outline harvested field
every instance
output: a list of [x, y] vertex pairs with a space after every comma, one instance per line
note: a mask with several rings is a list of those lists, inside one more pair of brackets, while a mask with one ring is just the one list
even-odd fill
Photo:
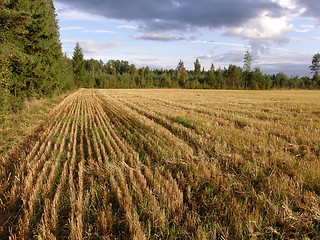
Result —
[[320, 237], [320, 93], [316, 91], [238, 91], [174, 90], [90, 90], [82, 89], [66, 98], [50, 112], [46, 121], [39, 126], [13, 151], [0, 161], [0, 239], [114, 239], [315, 239]]

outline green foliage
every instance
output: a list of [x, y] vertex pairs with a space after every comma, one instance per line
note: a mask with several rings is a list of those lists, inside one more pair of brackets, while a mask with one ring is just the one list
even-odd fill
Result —
[[253, 58], [249, 50], [248, 49], [245, 53], [243, 61], [244, 65], [243, 67], [245, 71], [249, 72], [250, 70], [251, 72], [251, 66]]
[[175, 69], [163, 70], [156, 69], [151, 71], [148, 67], [144, 67], [137, 69], [134, 65], [122, 60], [109, 60], [106, 64], [102, 61], [92, 59], [88, 60], [83, 60], [84, 73], [80, 75], [84, 78], [78, 87], [95, 88], [176, 88], [199, 89], [247, 89], [252, 90], [278, 88], [294, 89], [298, 88], [315, 89], [320, 88], [319, 75], [316, 75], [311, 79], [307, 77], [300, 78], [296, 76], [290, 78], [286, 74], [282, 73], [275, 75], [271, 75], [263, 74], [259, 68], [249, 71], [245, 71], [240, 67], [232, 64], [227, 68], [215, 70], [214, 65], [207, 71], [201, 70], [201, 66], [199, 61], [195, 60], [195, 69], [191, 71], [186, 70], [182, 60], [181, 59]]
[[8, 113], [12, 112], [16, 112], [20, 110], [24, 107], [23, 100], [23, 99], [18, 97], [14, 97], [10, 92], [5, 89], [0, 87], [0, 113], [4, 112]]
[[[101, 60], [97, 60], [93, 59], [85, 60], [80, 45], [76, 44], [75, 50], [72, 62], [74, 67], [79, 66], [83, 70], [75, 72], [75, 77], [83, 80], [77, 82], [77, 87], [94, 88], [175, 88], [198, 89], [245, 89], [252, 90], [278, 88], [294, 89], [298, 88], [315, 89], [320, 88], [320, 78], [317, 74], [311, 79], [307, 77], [300, 78], [296, 76], [290, 78], [286, 74], [282, 73], [275, 75], [271, 75], [263, 74], [259, 68], [255, 68], [251, 71], [251, 63], [252, 57], [248, 50], [245, 56], [247, 66], [246, 70], [238, 66], [231, 64], [226, 68], [222, 69], [219, 67], [216, 71], [213, 63], [208, 71], [201, 69], [201, 64], [197, 58], [194, 63], [194, 70], [186, 70], [183, 60], [179, 60], [177, 67], [169, 70], [157, 69], [151, 70], [148, 66], [137, 69], [135, 65], [131, 64], [123, 60], [109, 60], [106, 64]], [[82, 72], [78, 77], [76, 73]]]
[[231, 64], [228, 69], [227, 72], [227, 85], [229, 89], [242, 89], [243, 87], [243, 76], [242, 69], [239, 67]]
[[312, 65], [309, 67], [312, 73], [317, 74], [319, 74], [320, 72], [320, 53], [318, 53], [314, 55], [312, 59]]
[[52, 0], [39, 0], [29, 1], [19, 0], [11, 1], [7, 0], [1, 2], [0, 9], [0, 83], [1, 92], [5, 93], [5, 97], [7, 106], [6, 109], [14, 108], [18, 109], [15, 103], [21, 103], [26, 98], [52, 96], [66, 88], [66, 62], [62, 54], [61, 44], [59, 40], [59, 31], [56, 19], [55, 11]]
[[173, 117], [172, 121], [182, 125], [185, 127], [190, 128], [194, 127], [193, 126], [193, 122], [190, 120], [186, 118], [181, 116], [178, 116], [174, 118]]
[[184, 66], [184, 62], [181, 60], [180, 60], [177, 66], [176, 71], [177, 78], [178, 82], [181, 87], [185, 87], [186, 83], [186, 82], [188, 79], [188, 73], [185, 68]]
[[79, 43], [77, 42], [76, 46], [75, 46], [72, 59], [74, 76], [75, 76], [75, 82], [77, 86], [82, 86], [86, 84], [84, 81], [85, 69], [85, 65], [83, 53], [82, 49]]
[[195, 78], [198, 82], [199, 80], [199, 79], [201, 71], [201, 67], [200, 63], [198, 59], [196, 59], [194, 63], [194, 70]]

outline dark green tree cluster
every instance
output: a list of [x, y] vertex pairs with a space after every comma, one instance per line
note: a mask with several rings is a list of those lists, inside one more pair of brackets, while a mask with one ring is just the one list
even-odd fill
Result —
[[200, 89], [246, 89], [250, 90], [267, 89], [278, 89], [282, 88], [289, 89], [293, 88], [308, 89], [320, 89], [319, 73], [320, 69], [320, 55], [315, 55], [310, 68], [314, 73], [314, 78], [304, 77], [289, 77], [284, 73], [279, 73], [275, 75], [271, 75], [263, 74], [259, 68], [251, 69], [252, 61], [251, 53], [247, 50], [244, 56], [244, 68], [231, 64], [225, 69], [218, 68], [216, 71], [213, 63], [208, 71], [205, 72], [197, 58], [194, 63], [194, 70], [186, 70], [184, 63], [181, 59], [176, 68], [168, 70], [159, 69], [151, 70], [147, 67], [137, 69], [134, 65], [122, 60], [110, 60], [106, 63], [94, 59], [84, 60], [82, 50], [78, 42], [74, 51], [73, 60], [75, 77], [79, 87], [100, 88], [177, 88]]
[[55, 10], [52, 0], [35, 0], [31, 1], [21, 0], [1, 0], [0, 9], [0, 94], [1, 92], [0, 102], [1, 110], [14, 110], [19, 108], [22, 104], [23, 100], [27, 98], [49, 96], [54, 95], [62, 90], [72, 87], [72, 75], [70, 75], [71, 68], [67, 69], [70, 64], [70, 60], [63, 56], [59, 36], [59, 31], [56, 19]]

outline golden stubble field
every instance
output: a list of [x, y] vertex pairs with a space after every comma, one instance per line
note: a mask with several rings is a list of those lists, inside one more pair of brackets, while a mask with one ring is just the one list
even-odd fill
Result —
[[230, 91], [184, 90], [92, 90], [82, 89], [66, 98], [50, 112], [46, 121], [41, 124], [13, 151], [0, 161], [0, 239], [6, 239], [187, 239], [318, 239], [320, 231], [320, 91]]

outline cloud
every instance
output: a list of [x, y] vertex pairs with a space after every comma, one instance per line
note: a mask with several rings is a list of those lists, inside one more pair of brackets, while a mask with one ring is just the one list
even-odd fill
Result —
[[247, 47], [243, 44], [239, 43], [237, 43], [224, 42], [216, 41], [211, 40], [213, 41], [201, 40], [190, 40], [190, 42], [197, 43], [209, 44], [220, 45], [230, 46], [237, 47]]
[[107, 0], [55, 0], [58, 2], [70, 5], [77, 9], [96, 15], [106, 17], [106, 18], [139, 22], [140, 28], [149, 31], [167, 31], [176, 30], [180, 31], [191, 30], [195, 28], [204, 27], [212, 29], [224, 27], [232, 27], [241, 25], [251, 19], [256, 18], [259, 12], [267, 10], [271, 12], [275, 15], [280, 15], [282, 8], [278, 3], [265, 0], [203, 0], [199, 1], [189, 0], [165, 0], [161, 1], [155, 0], [119, 0], [115, 1]]
[[82, 32], [87, 33], [113, 33], [111, 34], [117, 33], [115, 31], [105, 30], [85, 30]]
[[320, 40], [320, 36], [315, 36], [317, 37], [293, 37], [289, 39], [292, 41], [298, 42], [313, 41], [318, 41]]
[[206, 55], [202, 55], [194, 58], [201, 60], [211, 60], [214, 58], [210, 55], [208, 54], [204, 54]]
[[278, 17], [276, 18], [270, 17], [268, 11], [261, 13], [261, 15], [255, 18], [251, 19], [240, 27], [234, 27], [229, 29], [227, 33], [228, 34], [248, 39], [271, 40], [282, 40], [287, 32], [291, 31], [294, 27], [293, 25], [288, 23], [288, 20], [286, 16]]
[[114, 49], [124, 44], [125, 43], [117, 42], [101, 42], [90, 40], [79, 40], [62, 39], [62, 43], [66, 45], [70, 45], [75, 46], [77, 42], [79, 42], [83, 50], [84, 55], [89, 54], [99, 53], [104, 51], [107, 49]]
[[153, 33], [148, 33], [141, 35], [137, 36], [133, 35], [132, 38], [134, 39], [145, 40], [162, 41], [167, 42], [169, 41], [184, 40], [183, 38], [179, 38], [172, 35], [165, 34]]
[[[276, 74], [280, 72], [284, 72], [290, 76], [298, 75], [301, 76], [305, 76], [310, 74], [309, 66], [311, 61], [310, 53], [303, 53], [280, 51], [273, 52], [266, 54], [262, 54], [259, 59], [253, 62], [253, 65], [261, 68], [265, 72], [272, 74]], [[290, 61], [287, 60], [290, 59]]]
[[62, 0], [59, 0], [55, 1], [55, 7], [58, 14], [60, 20], [82, 20], [93, 21], [97, 21], [105, 19], [105, 18], [99, 15], [93, 14], [92, 14], [84, 9], [79, 9], [70, 5], [64, 1]]
[[318, 19], [320, 22], [320, 14], [319, 16], [320, 10], [320, 5], [318, 1], [316, 0], [297, 0], [296, 2], [300, 9], [304, 9], [303, 13], [302, 14], [306, 17], [312, 17]]
[[[110, 19], [134, 22], [136, 26], [130, 24], [117, 26], [120, 28], [133, 29], [140, 33], [130, 37], [141, 40], [164, 41], [164, 42], [184, 40], [184, 35], [189, 33], [201, 35], [201, 29], [222, 31], [226, 36], [239, 37], [247, 41], [251, 45], [254, 56], [258, 56], [258, 53], [267, 51], [270, 42], [282, 43], [288, 41], [284, 36], [295, 28], [290, 22], [292, 16], [301, 14], [300, 6], [297, 1], [301, 0], [203, 0], [199, 1], [191, 0], [165, 0], [161, 1], [155, 0], [119, 0], [115, 1], [107, 0], [55, 0], [58, 2], [71, 6], [73, 10], [83, 11], [90, 16], [98, 16]], [[227, 45], [227, 44], [213, 41], [214, 44]]]
[[116, 27], [119, 29], [137, 29], [137, 26], [129, 25], [120, 25]]
[[[286, 34], [295, 29], [294, 25], [290, 23], [290, 13], [288, 13], [285, 15], [275, 16], [268, 10], [264, 10], [258, 14], [255, 18], [250, 19], [246, 22], [240, 26], [230, 28], [226, 31], [225, 35], [229, 36], [233, 36], [240, 37], [246, 40], [250, 43], [253, 57], [257, 59], [260, 53], [264, 53], [269, 51], [270, 42], [274, 42], [278, 44], [288, 42], [289, 40], [286, 36]], [[279, 4], [283, 6], [285, 10], [291, 12], [295, 9], [294, 5], [287, 5], [293, 0], [272, 0], [279, 2]]]
[[59, 29], [63, 31], [75, 30], [79, 30], [83, 29], [83, 27], [75, 26], [71, 27], [63, 27]]

